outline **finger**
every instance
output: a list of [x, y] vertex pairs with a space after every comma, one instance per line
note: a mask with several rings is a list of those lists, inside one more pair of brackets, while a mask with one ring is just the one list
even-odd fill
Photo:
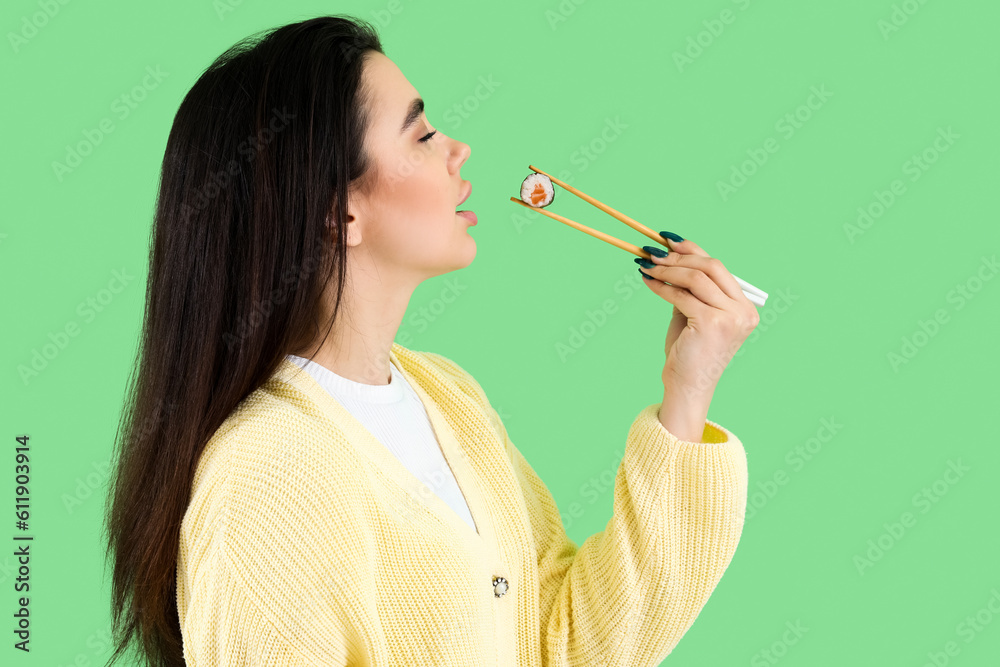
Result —
[[710, 276], [697, 269], [679, 266], [671, 266], [657, 265], [650, 269], [640, 268], [643, 272], [661, 281], [684, 288], [694, 296], [709, 306], [723, 310], [732, 307], [733, 300], [724, 293]]
[[675, 251], [684, 254], [691, 254], [703, 256], [708, 256], [710, 255], [694, 242], [689, 239], [684, 238], [671, 232], [658, 232], [664, 239], [662, 243], [668, 247], [671, 251]]
[[708, 310], [713, 307], [707, 305], [684, 288], [665, 283], [642, 272], [644, 282], [654, 292], [677, 308], [686, 317], [690, 319], [694, 318], [703, 319], [707, 316]]
[[734, 300], [739, 301], [748, 300], [739, 284], [721, 261], [713, 257], [691, 254], [668, 253], [666, 257], [653, 256], [652, 261], [658, 265], [690, 268], [702, 271], [712, 280], [725, 295]]

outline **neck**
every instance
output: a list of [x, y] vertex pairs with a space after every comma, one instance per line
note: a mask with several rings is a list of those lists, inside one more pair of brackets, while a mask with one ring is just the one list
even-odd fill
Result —
[[[365, 384], [380, 385], [390, 384], [391, 376], [389, 353], [407, 307], [413, 289], [393, 288], [381, 281], [367, 279], [368, 271], [362, 280], [354, 280], [354, 291], [345, 290], [340, 310], [329, 334], [324, 339], [323, 334], [306, 349], [295, 351], [291, 354], [311, 359], [320, 365], [347, 379]], [[332, 297], [325, 298], [319, 322], [328, 324], [332, 311]]]

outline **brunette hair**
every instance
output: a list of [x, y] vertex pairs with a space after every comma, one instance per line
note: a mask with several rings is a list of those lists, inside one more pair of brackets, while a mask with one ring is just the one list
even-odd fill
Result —
[[[356, 189], [367, 193], [379, 178], [363, 140], [370, 121], [371, 92], [362, 80], [363, 64], [372, 52], [384, 53], [374, 25], [348, 16], [322, 16], [256, 33], [231, 46], [202, 73], [178, 107], [166, 144], [151, 235], [146, 302], [140, 340], [114, 442], [115, 454], [104, 519], [112, 579], [112, 618], [115, 649], [109, 666], [133, 648], [141, 665], [185, 665], [177, 606], [176, 583], [180, 528], [187, 507], [198, 460], [208, 440], [239, 403], [272, 376], [286, 353], [299, 353], [333, 327], [345, 287], [347, 195]], [[319, 304], [331, 279], [337, 281], [333, 312], [328, 322], [318, 322]]]

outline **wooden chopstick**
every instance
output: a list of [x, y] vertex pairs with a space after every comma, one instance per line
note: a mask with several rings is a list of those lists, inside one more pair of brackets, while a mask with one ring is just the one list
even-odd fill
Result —
[[[545, 172], [529, 164], [529, 169], [546, 176], [553, 182], [660, 244], [665, 245], [668, 240], [646, 226]], [[531, 209], [622, 249], [648, 260], [652, 259], [651, 255], [640, 247], [586, 226], [560, 215], [548, 211], [543, 208], [531, 206], [519, 198], [510, 197], [511, 201]], [[734, 275], [744, 294], [754, 303], [759, 306], [764, 306], [768, 297], [767, 293]]]
[[[641, 223], [618, 211], [549, 174], [529, 164], [529, 169], [537, 173], [545, 175], [553, 182], [612, 216], [660, 244], [664, 246], [666, 239], [659, 234]], [[650, 257], [647, 252], [646, 258]]]
[[623, 241], [603, 232], [593, 229], [562, 216], [548, 211], [544, 209], [531, 206], [520, 199], [515, 197], [510, 197], [511, 201], [515, 202], [532, 210], [547, 216], [622, 249], [646, 259], [651, 259], [651, 255], [646, 251], [636, 245]]

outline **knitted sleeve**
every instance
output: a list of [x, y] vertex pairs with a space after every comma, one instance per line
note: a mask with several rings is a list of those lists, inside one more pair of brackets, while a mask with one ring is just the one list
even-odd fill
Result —
[[498, 415], [475, 380], [455, 363], [445, 359], [470, 395], [480, 402], [507, 448], [529, 512], [538, 560], [542, 665], [549, 667], [577, 665], [627, 666], [657, 666], [671, 652], [696, 619], [730, 563], [742, 532], [747, 498], [747, 462], [744, 447], [734, 433], [707, 419], [701, 443], [680, 440], [662, 426], [658, 419], [659, 403], [642, 408], [628, 432], [624, 454], [615, 477], [612, 515], [603, 530], [588, 537], [579, 547], [566, 534], [553, 495], [510, 439]]

